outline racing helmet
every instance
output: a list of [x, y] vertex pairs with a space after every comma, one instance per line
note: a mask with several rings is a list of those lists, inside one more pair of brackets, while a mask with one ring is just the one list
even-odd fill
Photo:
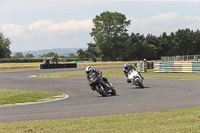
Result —
[[127, 63], [124, 64], [124, 69], [128, 69], [129, 68], [129, 64]]
[[85, 71], [86, 71], [86, 74], [90, 74], [92, 70], [91, 66], [88, 66]]

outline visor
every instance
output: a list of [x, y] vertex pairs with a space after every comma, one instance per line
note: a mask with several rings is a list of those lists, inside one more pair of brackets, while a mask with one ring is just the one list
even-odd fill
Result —
[[90, 71], [86, 71], [86, 74], [90, 74]]

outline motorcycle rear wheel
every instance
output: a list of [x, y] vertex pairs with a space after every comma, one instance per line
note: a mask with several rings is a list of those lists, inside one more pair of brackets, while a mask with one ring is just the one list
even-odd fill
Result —
[[113, 88], [111, 92], [111, 95], [116, 95], [116, 90]]

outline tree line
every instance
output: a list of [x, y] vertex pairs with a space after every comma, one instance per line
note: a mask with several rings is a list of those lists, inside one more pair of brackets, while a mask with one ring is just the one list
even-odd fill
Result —
[[175, 32], [171, 32], [169, 35], [165, 32], [158, 36], [150, 34], [146, 35], [146, 36], [142, 34], [138, 33], [131, 33], [130, 36], [127, 32], [127, 28], [130, 24], [130, 20], [127, 20], [126, 16], [120, 13], [114, 12], [109, 12], [107, 11], [100, 14], [100, 16], [97, 15], [95, 19], [93, 19], [94, 27], [90, 34], [92, 38], [93, 36], [94, 43], [88, 43], [88, 50], [83, 50], [81, 49], [77, 50], [78, 57], [82, 60], [123, 60], [141, 60], [145, 59], [150, 60], [154, 60], [161, 59], [161, 56], [189, 55], [200, 54], [200, 33], [199, 29], [195, 31], [188, 29], [190, 28], [183, 29], [179, 29]]

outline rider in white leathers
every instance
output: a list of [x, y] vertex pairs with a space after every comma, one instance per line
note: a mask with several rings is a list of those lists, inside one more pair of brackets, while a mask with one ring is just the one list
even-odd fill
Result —
[[[133, 70], [137, 71], [137, 68], [133, 66], [128, 64], [129, 63], [125, 63], [124, 66], [124, 70], [123, 71], [127, 79], [127, 82], [130, 83], [132, 82], [128, 79], [128, 74], [130, 70], [135, 69]], [[141, 76], [140, 72], [138, 72], [142, 79], [145, 79]]]

